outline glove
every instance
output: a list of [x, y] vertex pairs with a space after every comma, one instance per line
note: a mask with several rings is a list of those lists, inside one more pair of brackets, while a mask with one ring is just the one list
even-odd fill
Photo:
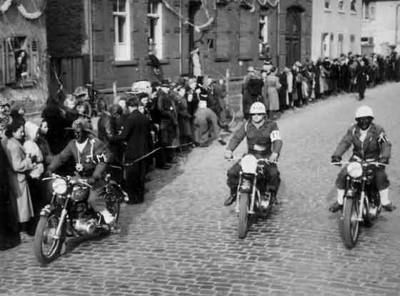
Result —
[[379, 167], [383, 169], [384, 168], [386, 167], [384, 166], [389, 164], [389, 159], [385, 157], [381, 157], [383, 158], [380, 158], [378, 162], [386, 165], [379, 165]]
[[[340, 163], [342, 159], [340, 156], [336, 156], [334, 154], [331, 158], [331, 163]], [[340, 164], [335, 164], [338, 165]]]
[[278, 158], [278, 153], [274, 152], [270, 155], [269, 160], [271, 162], [277, 162]]
[[233, 152], [230, 150], [226, 150], [224, 156], [225, 159], [232, 159], [233, 157]]

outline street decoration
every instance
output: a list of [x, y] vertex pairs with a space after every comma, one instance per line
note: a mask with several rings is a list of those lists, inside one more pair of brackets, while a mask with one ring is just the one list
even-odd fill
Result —
[[18, 10], [26, 19], [30, 19], [30, 20], [39, 18], [43, 13], [45, 9], [47, 2], [46, 0], [42, 3], [41, 7], [39, 7], [36, 11], [32, 12], [28, 11], [24, 5], [23, 5], [21, 0], [18, 1], [14, 0], [7, 0], [1, 5], [0, 6], [0, 12], [4, 15], [13, 3], [16, 6]]

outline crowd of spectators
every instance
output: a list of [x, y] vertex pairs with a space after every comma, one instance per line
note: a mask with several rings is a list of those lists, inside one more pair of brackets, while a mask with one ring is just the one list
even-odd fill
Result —
[[[221, 130], [229, 131], [224, 115], [226, 94], [223, 84], [214, 80], [210, 77], [199, 77], [179, 80], [174, 83], [168, 80], [152, 83], [144, 81], [135, 84], [130, 91], [112, 99], [99, 96], [94, 100], [90, 97], [87, 89], [79, 86], [72, 95], [60, 92], [55, 96], [49, 98], [43, 111], [40, 126], [26, 119], [23, 108], [13, 108], [6, 102], [0, 102], [0, 137], [1, 179], [10, 182], [1, 182], [0, 229], [0, 249], [6, 249], [28, 240], [33, 236], [41, 208], [48, 202], [51, 196], [51, 189], [48, 182], [42, 182], [43, 177], [54, 156], [61, 152], [74, 137], [71, 127], [76, 119], [85, 122], [85, 126], [90, 127], [93, 134], [106, 144], [113, 156], [109, 161], [110, 173], [122, 185], [128, 196], [127, 203], [132, 204], [144, 202], [146, 173], [155, 169], [169, 170], [177, 160], [178, 154], [187, 153], [197, 147], [207, 147], [212, 141], [217, 140], [224, 145]], [[56, 173], [74, 175], [75, 164], [72, 160], [59, 169]]]
[[250, 66], [247, 74], [244, 78], [242, 91], [243, 97], [243, 114], [248, 119], [248, 111], [253, 101], [262, 101], [266, 106], [272, 119], [286, 110], [308, 105], [308, 103], [334, 95], [346, 93], [358, 93], [358, 99], [363, 101], [366, 88], [388, 81], [400, 81], [400, 58], [394, 50], [390, 55], [385, 57], [377, 54], [361, 55], [350, 53], [333, 59], [327, 58], [321, 58], [316, 61], [307, 60], [302, 63], [298, 60], [290, 67], [286, 67], [279, 72], [270, 61], [265, 61], [263, 67], [257, 68]]

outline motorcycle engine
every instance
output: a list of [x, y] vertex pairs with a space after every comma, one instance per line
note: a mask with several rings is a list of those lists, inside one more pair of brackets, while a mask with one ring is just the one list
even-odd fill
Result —
[[94, 234], [94, 233], [96, 229], [96, 223], [95, 219], [76, 219], [74, 223], [74, 229], [80, 233], [89, 234], [89, 235]]
[[270, 200], [271, 196], [270, 192], [267, 192], [267, 194], [263, 195], [260, 196], [260, 206], [263, 211], [267, 209], [270, 204]]

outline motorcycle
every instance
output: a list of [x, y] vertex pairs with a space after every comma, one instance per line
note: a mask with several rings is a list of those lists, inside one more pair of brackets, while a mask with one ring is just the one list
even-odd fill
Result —
[[357, 158], [353, 158], [355, 159], [348, 162], [331, 163], [335, 165], [347, 165], [347, 171], [345, 188], [345, 192], [343, 200], [343, 210], [339, 222], [339, 231], [344, 244], [348, 248], [354, 248], [357, 242], [361, 223], [367, 227], [371, 227], [380, 214], [381, 209], [381, 205], [379, 192], [376, 186], [374, 166], [382, 166], [386, 165], [372, 160], [364, 160]]
[[241, 172], [240, 170], [239, 181], [237, 191], [237, 197], [235, 210], [238, 215], [238, 236], [242, 239], [246, 237], [253, 218], [262, 217], [267, 217], [273, 205], [271, 198], [272, 196], [271, 191], [267, 189], [266, 193], [262, 194], [259, 186], [260, 180], [265, 180], [266, 184], [269, 184], [264, 173], [264, 168], [271, 163], [268, 159], [261, 158], [257, 159], [253, 154], [247, 154], [240, 160]]
[[[105, 223], [101, 214], [94, 211], [88, 203], [88, 200], [91, 186], [85, 180], [69, 176], [64, 177], [55, 174], [42, 180], [52, 180], [52, 200], [41, 210], [40, 217], [36, 230], [34, 240], [34, 253], [36, 258], [41, 264], [45, 264], [49, 263], [59, 256], [63, 245], [67, 236], [73, 236], [77, 237], [87, 235], [104, 234], [109, 233], [113, 230], [112, 227]], [[110, 173], [106, 175], [105, 184], [100, 194], [105, 200], [107, 208], [114, 217], [115, 221], [114, 226], [118, 222], [120, 211], [120, 204], [124, 197], [124, 193], [119, 185], [111, 179]]]

